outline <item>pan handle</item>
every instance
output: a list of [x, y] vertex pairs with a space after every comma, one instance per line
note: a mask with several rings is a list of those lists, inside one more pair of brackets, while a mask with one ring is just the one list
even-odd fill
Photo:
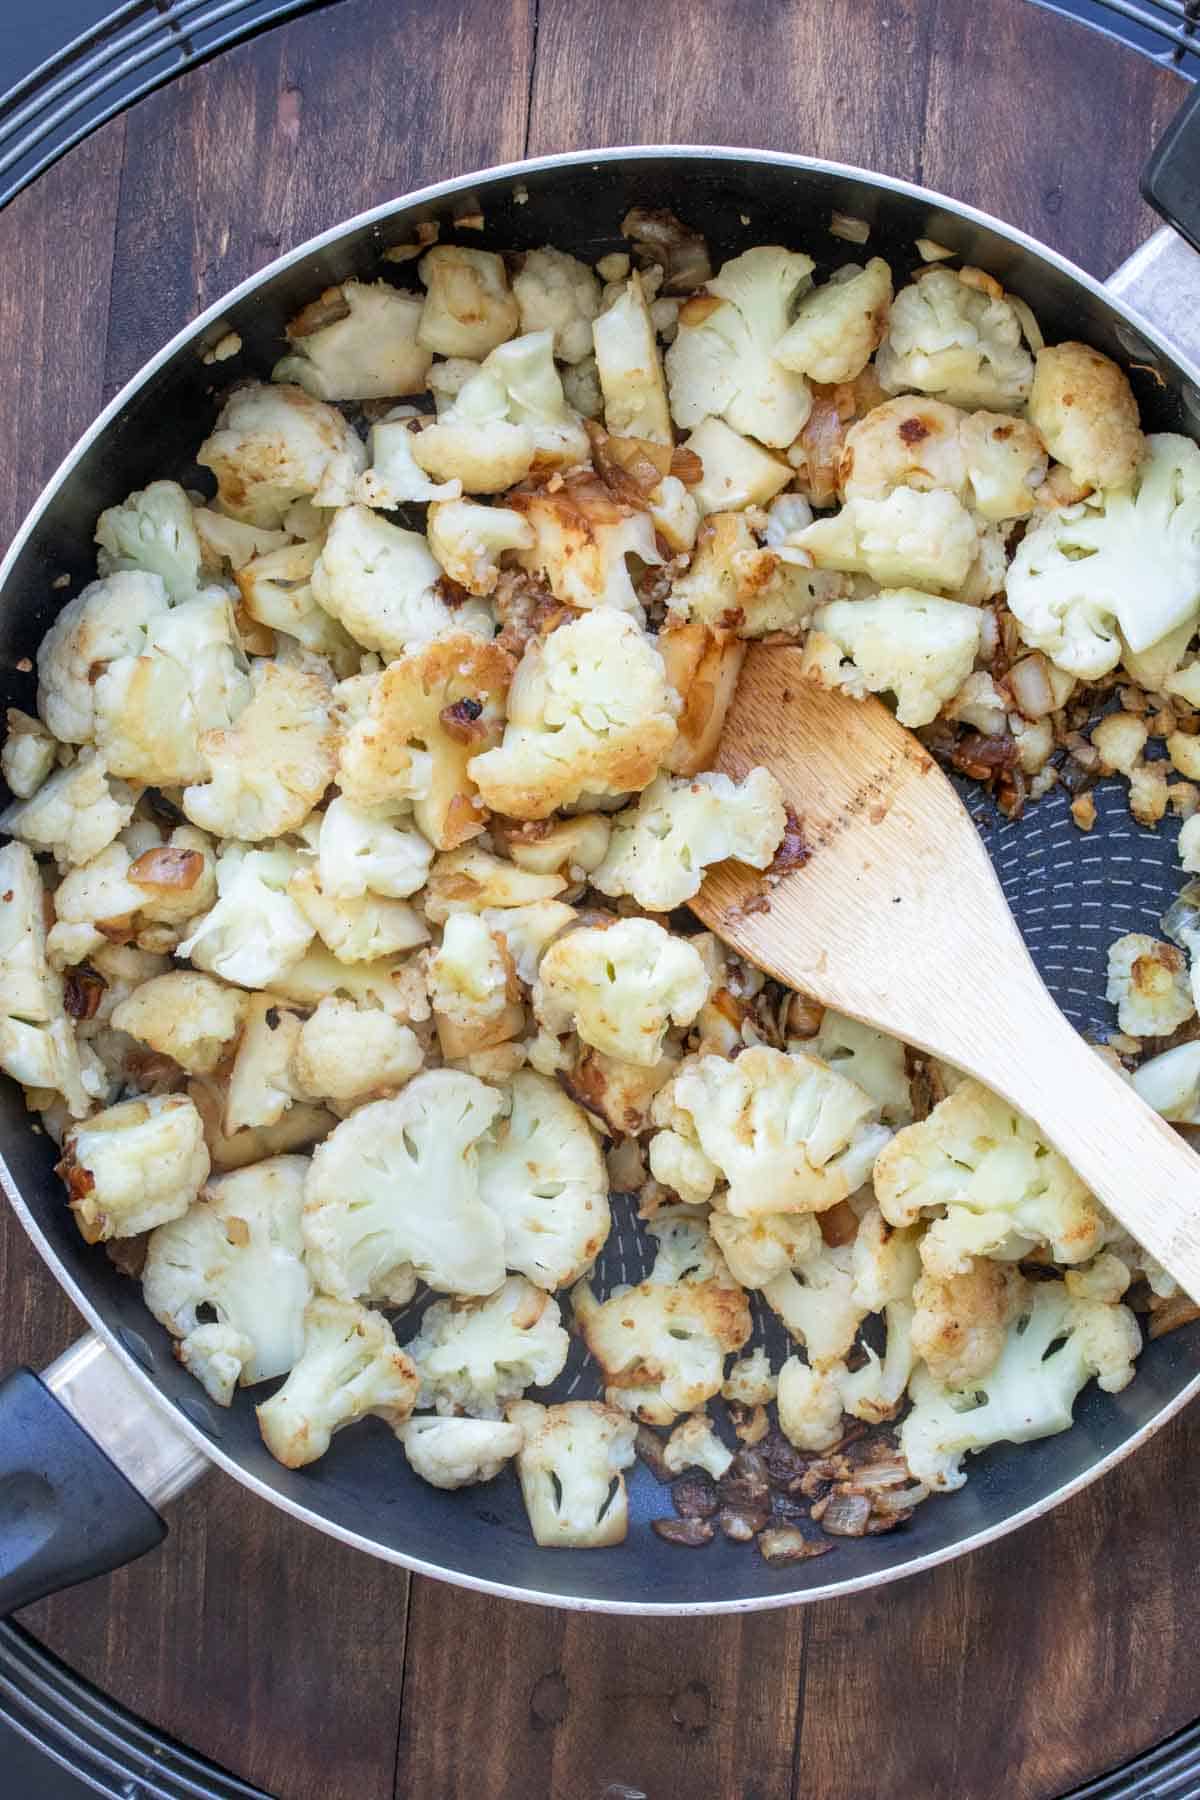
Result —
[[[1109, 277], [1107, 287], [1160, 331], [1183, 357], [1200, 364], [1200, 254], [1172, 228], [1168, 226], [1160, 228]], [[1136, 355], [1141, 347], [1132, 343], [1127, 347]]]
[[0, 1617], [48, 1594], [130, 1562], [162, 1542], [167, 1527], [156, 1509], [183, 1491], [210, 1466], [206, 1457], [130, 1377], [117, 1355], [95, 1334], [89, 1332], [40, 1375], [20, 1368], [0, 1383]]

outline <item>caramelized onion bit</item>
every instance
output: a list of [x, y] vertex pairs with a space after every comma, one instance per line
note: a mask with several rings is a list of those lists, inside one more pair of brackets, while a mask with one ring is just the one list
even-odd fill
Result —
[[488, 735], [489, 727], [482, 719], [483, 708], [481, 702], [471, 697], [465, 697], [441, 709], [438, 721], [448, 737], [461, 744], [469, 744], [477, 741]]
[[129, 870], [129, 878], [134, 884], [149, 888], [183, 891], [191, 889], [200, 878], [204, 867], [204, 856], [196, 850], [164, 845], [146, 851], [134, 861]]
[[307, 304], [285, 327], [287, 336], [293, 340], [301, 339], [349, 317], [351, 309], [340, 286], [333, 286], [323, 291], [317, 298]]
[[64, 1009], [68, 1016], [77, 1021], [90, 1019], [95, 1016], [107, 986], [104, 977], [87, 963], [68, 968], [64, 973]]
[[693, 1471], [674, 1483], [672, 1489], [672, 1501], [677, 1513], [684, 1518], [709, 1518], [719, 1509], [716, 1487], [712, 1479], [702, 1471]]
[[1148, 1334], [1151, 1340], [1155, 1340], [1175, 1330], [1200, 1318], [1200, 1308], [1186, 1295], [1181, 1293], [1155, 1305], [1151, 1312]]
[[663, 294], [686, 293], [704, 284], [713, 273], [705, 238], [684, 225], [670, 210], [635, 207], [626, 214], [621, 224], [622, 235], [632, 242], [640, 261], [659, 263], [664, 271]]
[[854, 1493], [843, 1493], [835, 1491], [814, 1506], [812, 1516], [819, 1519], [822, 1528], [827, 1534], [836, 1536], [859, 1537], [867, 1534], [872, 1508], [870, 1499], [866, 1495]]
[[697, 1517], [681, 1518], [665, 1517], [651, 1521], [651, 1528], [659, 1538], [669, 1543], [684, 1547], [700, 1547], [712, 1541], [716, 1531], [711, 1520]]
[[762, 1531], [757, 1540], [758, 1549], [764, 1560], [772, 1566], [784, 1566], [827, 1554], [835, 1548], [834, 1544], [808, 1538], [796, 1527], [784, 1525], [771, 1527]]
[[664, 1455], [665, 1451], [664, 1443], [652, 1429], [645, 1425], [639, 1425], [635, 1439], [635, 1447], [636, 1453], [660, 1483], [670, 1483], [673, 1479], [674, 1472], [667, 1466]]

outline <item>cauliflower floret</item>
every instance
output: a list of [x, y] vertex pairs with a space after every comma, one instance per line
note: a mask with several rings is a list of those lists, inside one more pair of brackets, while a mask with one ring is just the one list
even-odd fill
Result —
[[502, 1108], [502, 1096], [471, 1076], [455, 1071], [434, 1069], [414, 1077], [396, 1097], [364, 1105], [338, 1126], [314, 1153], [307, 1181], [304, 1229], [308, 1266], [317, 1285], [326, 1293], [402, 1306], [413, 1296], [418, 1276], [436, 1289], [460, 1295], [492, 1294], [504, 1279], [503, 1229], [499, 1218], [480, 1200], [476, 1144]]
[[529, 521], [511, 507], [488, 506], [468, 500], [455, 498], [433, 502], [428, 509], [427, 526], [429, 547], [446, 576], [475, 596], [486, 596], [493, 591], [499, 578], [498, 557], [507, 550], [531, 550], [536, 538]]
[[896, 1127], [912, 1122], [913, 1113], [904, 1045], [887, 1034], [826, 1008], [816, 1035], [803, 1040], [789, 1041], [787, 1049], [806, 1051], [853, 1081], [874, 1100], [885, 1123]]
[[690, 1025], [708, 996], [709, 978], [701, 957], [688, 941], [673, 936], [649, 919], [623, 919], [608, 927], [585, 927], [569, 932], [550, 946], [542, 959], [533, 995], [534, 1013], [547, 1030], [558, 1035], [575, 1029], [582, 1041], [607, 1054], [644, 1067], [658, 1063], [669, 1024]]
[[455, 1058], [484, 1050], [519, 1036], [526, 1021], [513, 968], [505, 946], [479, 915], [465, 912], [452, 914], [445, 923], [441, 945], [426, 960], [426, 980], [441, 1050], [444, 1057]]
[[669, 1284], [646, 1281], [635, 1287], [616, 1290], [601, 1304], [584, 1281], [571, 1292], [576, 1325], [606, 1377], [608, 1402], [632, 1413], [644, 1423], [667, 1425], [679, 1414], [696, 1411], [721, 1389], [726, 1355], [742, 1349], [750, 1335], [752, 1321], [746, 1297], [740, 1289], [710, 1279]]
[[925, 1211], [939, 1212], [922, 1241], [922, 1260], [928, 1273], [946, 1277], [967, 1272], [972, 1255], [997, 1255], [1011, 1260], [1042, 1244], [1049, 1244], [1055, 1262], [1073, 1264], [1087, 1260], [1100, 1246], [1105, 1226], [1095, 1202], [1064, 1158], [1043, 1139], [1034, 1124], [976, 1081], [965, 1080], [924, 1119], [899, 1131], [877, 1160], [873, 1180], [880, 1210], [891, 1225], [909, 1226]]
[[727, 1472], [733, 1460], [733, 1454], [717, 1435], [706, 1413], [699, 1413], [691, 1416], [675, 1427], [668, 1440], [663, 1453], [663, 1465], [673, 1474], [681, 1474], [691, 1468], [702, 1468], [717, 1481]]
[[444, 1489], [454, 1489], [491, 1481], [520, 1449], [525, 1437], [520, 1427], [500, 1421], [465, 1418], [422, 1417], [410, 1419], [399, 1434], [410, 1466], [427, 1484]]
[[[656, 1180], [674, 1192], [688, 1205], [701, 1206], [710, 1200], [720, 1179], [720, 1172], [693, 1140], [689, 1122], [685, 1117], [681, 1131], [670, 1127], [656, 1132], [648, 1147], [647, 1158], [651, 1173]], [[663, 1094], [661, 1087], [652, 1102], [651, 1113], [657, 1119], [655, 1104]], [[665, 1108], [664, 1117], [673, 1116], [673, 1109]]]
[[978, 532], [968, 512], [953, 494], [941, 489], [926, 491], [898, 486], [884, 500], [850, 499], [835, 516], [818, 519], [790, 540], [810, 554], [818, 567], [864, 574], [886, 587], [910, 585], [954, 590], [962, 586], [978, 548]]
[[705, 417], [684, 441], [683, 448], [701, 459], [702, 477], [689, 488], [701, 515], [739, 511], [749, 506], [766, 506], [793, 478], [788, 464], [764, 450], [760, 445], [732, 430], [721, 418]]
[[96, 525], [95, 540], [98, 545], [97, 569], [101, 578], [124, 570], [140, 570], [159, 576], [173, 600], [184, 600], [201, 588], [202, 549], [190, 500], [177, 482], [161, 480], [129, 495], [123, 503], [102, 512]]
[[678, 333], [666, 356], [672, 416], [683, 429], [695, 427], [706, 414], [723, 416], [729, 425], [771, 447], [787, 446], [796, 438], [811, 411], [811, 395], [803, 377], [782, 366], [775, 358], [775, 349], [788, 331], [796, 301], [808, 288], [814, 264], [809, 257], [774, 246], [760, 246], [726, 263], [704, 292], [693, 296], [680, 309]]
[[524, 1400], [510, 1404], [507, 1421], [522, 1431], [524, 1441], [517, 1455], [517, 1468], [525, 1504], [535, 1542], [542, 1547], [582, 1549], [623, 1543], [627, 1533], [628, 1513], [625, 1483], [620, 1471], [634, 1461], [636, 1426], [615, 1409], [596, 1402], [572, 1402], [546, 1407]]
[[231, 1406], [245, 1365], [253, 1359], [254, 1345], [251, 1339], [231, 1326], [217, 1323], [206, 1323], [195, 1327], [188, 1335], [186, 1342], [177, 1342], [174, 1347], [177, 1359], [200, 1384], [218, 1405]]
[[960, 438], [973, 509], [984, 519], [1000, 521], [1027, 516], [1035, 509], [1035, 493], [1045, 479], [1048, 465], [1045, 447], [1035, 427], [1027, 421], [983, 410], [968, 415], [960, 425]]
[[82, 1236], [91, 1244], [136, 1235], [186, 1214], [211, 1169], [200, 1116], [191, 1100], [177, 1093], [122, 1102], [67, 1130], [57, 1170], [67, 1186], [72, 1211]]
[[196, 971], [175, 971], [154, 978], [138, 987], [115, 1007], [111, 1016], [112, 1027], [146, 1043], [193, 1074], [211, 1073], [223, 1059], [229, 1046], [240, 1032], [246, 1004], [246, 994]]
[[285, 891], [297, 860], [287, 851], [248, 850], [234, 845], [219, 856], [216, 867], [217, 905], [194, 921], [189, 936], [177, 946], [176, 955], [190, 958], [198, 967], [239, 986], [257, 988], [265, 987], [301, 958], [315, 934], [315, 928]]
[[764, 1406], [777, 1396], [777, 1376], [772, 1372], [766, 1350], [760, 1346], [732, 1364], [725, 1378], [721, 1392], [724, 1399], [745, 1406]]
[[[159, 1226], [150, 1236], [143, 1276], [143, 1293], [148, 1309], [180, 1343], [179, 1357], [187, 1363], [196, 1332], [212, 1329], [198, 1320], [201, 1307], [215, 1311], [217, 1324], [240, 1334], [240, 1385], [249, 1385], [285, 1374], [302, 1354], [304, 1309], [312, 1295], [312, 1284], [304, 1265], [301, 1226], [306, 1157], [280, 1156], [209, 1182], [185, 1216]], [[210, 1385], [203, 1365], [192, 1368], [219, 1404], [230, 1404], [226, 1367], [213, 1371], [217, 1380]]]
[[369, 892], [357, 898], [333, 898], [324, 893], [315, 870], [309, 868], [291, 876], [287, 894], [338, 960], [347, 963], [373, 962], [428, 942], [429, 932], [419, 913], [404, 900], [386, 899]]
[[0, 1068], [28, 1088], [61, 1094], [72, 1117], [83, 1119], [106, 1090], [102, 1070], [83, 1065], [81, 1049], [63, 1007], [63, 982], [48, 966], [43, 887], [33, 856], [25, 846], [13, 842], [0, 849]]
[[7, 734], [0, 755], [0, 774], [14, 796], [19, 799], [30, 799], [45, 780], [56, 762], [57, 742], [40, 720], [10, 706], [6, 713]]
[[397, 1346], [391, 1326], [383, 1316], [358, 1305], [319, 1294], [305, 1307], [303, 1318], [303, 1349], [281, 1390], [256, 1409], [260, 1430], [269, 1452], [287, 1468], [302, 1468], [326, 1453], [335, 1432], [365, 1416], [380, 1417], [398, 1436], [413, 1407], [418, 1387], [416, 1373], [404, 1352]]
[[1027, 415], [1056, 461], [1063, 464], [1079, 488], [1120, 489], [1131, 486], [1147, 446], [1139, 425], [1138, 407], [1126, 374], [1110, 359], [1082, 342], [1064, 342], [1038, 351]]
[[302, 1018], [298, 1013], [282, 1006], [272, 994], [247, 995], [242, 1027], [226, 1089], [220, 1127], [226, 1135], [273, 1126], [281, 1120], [301, 1091], [292, 1067], [302, 1028]]
[[346, 1105], [385, 1095], [401, 1086], [421, 1069], [425, 1057], [413, 1031], [381, 1011], [359, 1008], [347, 1000], [327, 996], [300, 1029], [292, 1059], [295, 1078], [304, 1093]]
[[600, 307], [600, 283], [585, 263], [550, 246], [527, 252], [511, 286], [519, 307], [521, 333], [552, 330], [554, 355], [561, 361], [574, 366], [591, 356], [593, 348], [592, 323]]
[[838, 271], [824, 286], [809, 291], [799, 302], [786, 333], [775, 346], [774, 357], [784, 367], [823, 384], [852, 382], [860, 375], [883, 337], [892, 298], [892, 284], [889, 266], [882, 258], [873, 258], [860, 270], [851, 265]]
[[205, 506], [193, 506], [193, 522], [201, 545], [205, 569], [213, 575], [224, 576], [227, 566], [234, 574], [251, 561], [287, 547], [291, 534], [287, 529], [276, 530], [250, 525]]
[[446, 1300], [436, 1302], [425, 1311], [417, 1337], [404, 1346], [421, 1380], [418, 1404], [448, 1417], [463, 1413], [487, 1419], [501, 1419], [506, 1403], [520, 1397], [528, 1386], [546, 1387], [561, 1373], [569, 1350], [569, 1336], [562, 1327], [557, 1302], [517, 1274], [507, 1278], [497, 1292], [484, 1299], [472, 1301]]
[[474, 845], [468, 845], [435, 858], [423, 899], [424, 914], [432, 923], [443, 923], [455, 913], [514, 908], [554, 899], [568, 885], [562, 876], [554, 873], [536, 873], [496, 856]]
[[466, 493], [499, 493], [534, 471], [567, 468], [588, 461], [589, 443], [581, 420], [566, 403], [560, 377], [553, 361], [552, 333], [542, 330], [501, 345], [466, 379], [436, 421], [413, 437], [412, 452], [418, 466], [437, 481], [460, 480]]
[[386, 898], [405, 899], [424, 886], [434, 855], [432, 846], [418, 831], [399, 828], [387, 818], [357, 809], [340, 795], [331, 802], [321, 817], [317, 866], [321, 891], [332, 899], [356, 899], [369, 892]]
[[479, 629], [479, 636], [492, 634], [486, 607], [449, 608], [436, 589], [443, 573], [422, 534], [395, 526], [365, 506], [353, 505], [337, 510], [312, 575], [312, 591], [317, 601], [361, 644], [393, 658], [446, 632]]
[[[558, 1039], [544, 1031], [530, 1047], [530, 1062], [545, 1073], [561, 1077], [573, 1097], [591, 1113], [605, 1123], [613, 1136], [637, 1136], [648, 1127], [651, 1101], [679, 1065], [679, 1051], [669, 1040], [664, 1046], [664, 1053], [651, 1065], [639, 1064], [600, 1052], [572, 1037], [561, 1046]], [[545, 1069], [538, 1059], [537, 1051], [550, 1052]]]
[[508, 695], [508, 720], [501, 745], [471, 758], [469, 772], [487, 806], [517, 819], [541, 819], [587, 795], [616, 795], [639, 790], [650, 782], [675, 740], [677, 697], [669, 686], [660, 653], [628, 615], [602, 607], [527, 645]]
[[418, 465], [413, 454], [413, 437], [420, 428], [418, 422], [423, 416], [410, 406], [395, 408], [372, 425], [368, 435], [369, 468], [356, 480], [353, 499], [369, 506], [391, 510], [407, 504], [454, 500], [461, 496], [463, 483], [455, 478], [440, 484], [433, 482]]
[[556, 598], [579, 610], [605, 606], [629, 612], [641, 622], [644, 616], [625, 558], [635, 555], [643, 565], [659, 565], [663, 560], [656, 546], [655, 527], [649, 513], [633, 509], [615, 500], [593, 476], [570, 477], [561, 490], [509, 495], [510, 507], [522, 517], [531, 531], [530, 547], [518, 551], [514, 560], [531, 573], [542, 577]]
[[1021, 1285], [1018, 1317], [1006, 1334], [1003, 1351], [989, 1373], [964, 1391], [941, 1384], [931, 1371], [918, 1365], [909, 1384], [914, 1407], [900, 1428], [900, 1446], [913, 1477], [935, 1489], [952, 1490], [963, 1486], [962, 1457], [998, 1442], [1025, 1442], [1070, 1428], [1074, 1400], [1091, 1375], [1098, 1374], [1101, 1388], [1117, 1393], [1130, 1381], [1142, 1338], [1135, 1316], [1125, 1307], [1071, 1298], [1063, 1283], [1050, 1281]]
[[891, 394], [911, 389], [935, 395], [964, 408], [987, 407], [998, 411], [1015, 412], [1029, 395], [1034, 374], [1033, 359], [1023, 344], [1019, 316], [1005, 299], [969, 284], [953, 271], [934, 268], [899, 293], [892, 304], [886, 333], [874, 364], [883, 389]]
[[581, 813], [550, 823], [533, 823], [520, 828], [507, 840], [507, 850], [512, 860], [520, 869], [543, 876], [553, 874], [561, 875], [573, 882], [581, 881], [604, 860], [611, 834], [611, 821], [604, 813]]
[[741, 512], [721, 512], [710, 515], [702, 526], [689, 570], [672, 585], [669, 602], [672, 620], [700, 621], [719, 632], [735, 632], [742, 637], [754, 637], [785, 630], [794, 631], [807, 622], [815, 606], [846, 591], [849, 584], [837, 575], [788, 563], [779, 551], [759, 546]]
[[272, 380], [296, 384], [321, 401], [373, 399], [419, 393], [424, 389], [433, 351], [417, 343], [417, 330], [423, 313], [422, 301], [381, 281], [369, 284], [351, 280], [327, 289], [289, 322], [285, 330], [292, 350], [274, 366]]
[[912, 1328], [912, 1348], [938, 1384], [963, 1389], [992, 1370], [1004, 1348], [1007, 1330], [1020, 1308], [1026, 1287], [1014, 1266], [982, 1258], [972, 1258], [962, 1273], [944, 1278], [923, 1274], [911, 1292], [915, 1310]]
[[1163, 1117], [1173, 1123], [1200, 1124], [1200, 1040], [1194, 1040], [1149, 1059], [1133, 1072], [1133, 1085], [1138, 1094]]
[[676, 1283], [711, 1282], [727, 1288], [735, 1285], [728, 1268], [708, 1229], [708, 1222], [704, 1209], [680, 1206], [660, 1208], [647, 1224], [647, 1233], [656, 1240], [655, 1261], [645, 1281], [673, 1287]]
[[671, 413], [653, 325], [640, 274], [632, 272], [620, 296], [593, 321], [592, 329], [598, 381], [603, 396], [605, 426], [610, 433], [641, 438], [652, 443], [672, 445]]
[[[768, 1213], [748, 1219], [734, 1217], [724, 1209], [724, 1196], [718, 1196], [710, 1218], [710, 1230], [735, 1280], [749, 1290], [763, 1289], [777, 1277], [803, 1265], [819, 1254], [823, 1242], [816, 1217], [812, 1214]], [[655, 1150], [665, 1132], [651, 1142], [650, 1157], [652, 1172], [656, 1161]]]
[[839, 1385], [834, 1375], [812, 1367], [793, 1354], [779, 1370], [777, 1398], [780, 1429], [791, 1443], [803, 1450], [822, 1453], [832, 1449], [845, 1435], [842, 1400]]
[[[966, 416], [955, 406], [923, 396], [903, 395], [872, 408], [847, 430], [838, 468], [838, 484], [846, 499], [882, 499], [899, 487], [925, 492], [946, 489], [961, 500], [967, 495], [967, 471], [960, 433]], [[1005, 419], [1011, 429], [1015, 421]]]
[[452, 632], [405, 655], [374, 679], [364, 716], [352, 724], [343, 743], [337, 779], [346, 799], [359, 810], [386, 809], [411, 800], [417, 826], [436, 849], [451, 850], [483, 831], [486, 817], [477, 803], [474, 771], [487, 759], [475, 753], [498, 742], [513, 664], [501, 647], [465, 632]]
[[556, 900], [543, 900], [521, 906], [489, 908], [482, 913], [483, 921], [491, 932], [503, 939], [519, 980], [530, 988], [534, 985], [542, 957], [551, 942], [573, 923], [577, 915], [572, 907]]
[[780, 1317], [791, 1335], [804, 1346], [810, 1364], [821, 1371], [841, 1362], [852, 1348], [859, 1328], [870, 1309], [856, 1292], [853, 1244], [827, 1245], [822, 1239], [813, 1254], [772, 1278], [762, 1289], [764, 1299]]
[[37, 652], [39, 714], [55, 738], [66, 743], [85, 744], [95, 736], [96, 681], [112, 663], [121, 664], [143, 653], [152, 624], [169, 608], [169, 597], [160, 577], [141, 571], [122, 571], [90, 584], [64, 606], [42, 639]]
[[343, 964], [322, 945], [314, 945], [296, 962], [269, 983], [269, 991], [296, 1005], [313, 1008], [325, 997], [348, 997], [360, 1006], [377, 1007], [401, 1021], [417, 1023], [427, 1020], [431, 1013], [418, 957], [395, 956], [358, 964]]
[[592, 876], [592, 885], [609, 896], [632, 895], [643, 908], [667, 913], [698, 893], [707, 867], [730, 857], [759, 870], [768, 868], [786, 830], [786, 813], [779, 781], [764, 768], [754, 768], [739, 783], [720, 773], [700, 774], [690, 779], [660, 775], [641, 795], [637, 805], [616, 817], [608, 854]]
[[957, 693], [970, 672], [980, 645], [981, 617], [979, 609], [908, 588], [882, 592], [871, 600], [831, 602], [813, 614], [813, 630], [804, 648], [803, 674], [826, 688], [843, 688], [852, 694], [891, 691], [896, 697], [896, 715], [901, 724], [914, 728], [934, 720], [943, 704]]
[[1147, 454], [1130, 488], [1102, 492], [1084, 502], [1053, 511], [1029, 530], [1018, 547], [1009, 571], [1007, 598], [1025, 642], [1045, 652], [1058, 667], [1084, 679], [1095, 679], [1116, 667], [1122, 656], [1122, 640], [1138, 654], [1195, 618], [1200, 607], [1200, 448], [1182, 435], [1160, 434], [1146, 439]]
[[518, 304], [510, 290], [502, 256], [495, 253], [456, 246], [437, 246], [426, 253], [419, 263], [418, 273], [428, 292], [419, 321], [418, 342], [428, 350], [449, 357], [481, 358], [515, 335], [521, 323]]
[[217, 836], [247, 841], [278, 837], [299, 828], [329, 786], [336, 769], [339, 734], [331, 707], [331, 685], [328, 678], [312, 669], [259, 660], [251, 668], [251, 698], [232, 729], [205, 731], [198, 742], [208, 765], [207, 779], [184, 790], [181, 803], [187, 818]]
[[1118, 1008], [1118, 1021], [1121, 1031], [1137, 1037], [1166, 1037], [1195, 1014], [1195, 1007], [1188, 976], [1187, 957], [1181, 949], [1142, 933], [1129, 933], [1115, 941], [1109, 949], [1106, 1000]]
[[366, 451], [350, 424], [335, 407], [311, 396], [300, 387], [291, 384], [249, 383], [234, 390], [224, 405], [213, 431], [197, 452], [196, 461], [216, 476], [220, 509], [249, 524], [277, 529], [296, 500], [307, 497], [320, 507], [343, 506], [351, 500], [356, 478], [366, 465]]
[[30, 798], [13, 802], [0, 816], [0, 829], [38, 850], [51, 852], [59, 864], [82, 865], [91, 861], [105, 849], [132, 818], [136, 797], [124, 781], [111, 779], [101, 753], [85, 749], [74, 762], [46, 779]]
[[505, 1263], [541, 1288], [555, 1289], [578, 1279], [591, 1265], [607, 1239], [610, 1227], [607, 1174], [598, 1144], [585, 1113], [552, 1081], [531, 1071], [521, 1071], [508, 1084], [505, 1110], [478, 1147], [479, 1197], [503, 1224]]
[[339, 677], [357, 674], [362, 651], [338, 622], [313, 598], [312, 575], [323, 548], [323, 537], [286, 545], [247, 562], [234, 574], [246, 613], [256, 622], [296, 639], [303, 649], [328, 658]]

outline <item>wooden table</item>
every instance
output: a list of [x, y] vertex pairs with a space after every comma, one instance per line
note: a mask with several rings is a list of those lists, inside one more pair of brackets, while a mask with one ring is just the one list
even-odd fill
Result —
[[[542, 1800], [746, 1800], [1052, 1796], [1127, 1758], [1200, 1714], [1200, 1647], [1191, 1594], [1200, 1506], [1200, 1417], [1193, 1411], [1085, 1495], [1007, 1541], [925, 1577], [840, 1603], [708, 1622], [641, 1621], [532, 1610], [406, 1576], [306, 1530], [217, 1474], [175, 1508], [167, 1546], [132, 1568], [30, 1609], [24, 1622], [71, 1664], [140, 1714], [285, 1800]], [[93, 136], [0, 215], [0, 338], [8, 352], [0, 400], [0, 536], [7, 539], [46, 476], [107, 398], [195, 311], [286, 248], [348, 215], [429, 180], [529, 153], [622, 142], [700, 141], [767, 146], [837, 157], [919, 180], [1013, 220], [1100, 274], [1116, 266], [1153, 224], [1135, 194], [1138, 167], [1184, 92], [1180, 78], [1019, 0], [808, 0], [342, 0], [188, 75]], [[72, 1339], [79, 1322], [13, 1221], [0, 1217], [0, 1363], [48, 1361]]]

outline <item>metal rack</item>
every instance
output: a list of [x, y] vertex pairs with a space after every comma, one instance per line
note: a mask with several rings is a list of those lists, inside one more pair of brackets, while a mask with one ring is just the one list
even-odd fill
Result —
[[1200, 78], [1200, 0], [1034, 0], [1049, 10], [1084, 22], [1193, 80]]

